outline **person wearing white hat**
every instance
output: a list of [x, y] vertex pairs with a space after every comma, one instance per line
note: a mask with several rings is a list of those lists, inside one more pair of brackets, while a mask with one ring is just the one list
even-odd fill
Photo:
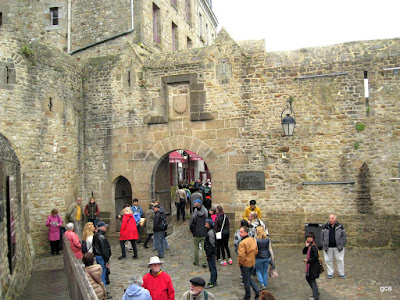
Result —
[[164, 262], [160, 260], [158, 256], [154, 256], [150, 258], [150, 263], [149, 261], [148, 266], [151, 271], [143, 276], [143, 287], [149, 291], [152, 298], [152, 300], [165, 300], [163, 299], [174, 300], [175, 298], [175, 293], [171, 278], [167, 273], [162, 271], [161, 267]]

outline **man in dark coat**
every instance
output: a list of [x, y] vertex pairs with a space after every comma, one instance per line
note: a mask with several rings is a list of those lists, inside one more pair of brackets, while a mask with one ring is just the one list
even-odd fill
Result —
[[303, 254], [307, 254], [307, 258], [302, 261], [306, 264], [306, 279], [312, 290], [313, 296], [308, 299], [313, 300], [319, 299], [319, 294], [318, 287], [316, 282], [316, 278], [319, 278], [320, 268], [318, 250], [317, 246], [316, 246], [314, 233], [311, 232], [306, 235], [307, 240], [303, 249]]
[[194, 260], [193, 265], [199, 265], [199, 244], [201, 244], [201, 254], [202, 265], [205, 269], [207, 267], [206, 262], [206, 258], [203, 254], [205, 237], [207, 236], [207, 230], [205, 226], [205, 221], [208, 214], [207, 210], [202, 204], [202, 200], [198, 199], [194, 201], [195, 207], [194, 211], [189, 221], [190, 229], [193, 235], [194, 253]]
[[207, 261], [210, 273], [210, 279], [208, 284], [205, 288], [207, 289], [212, 288], [217, 285], [217, 271], [215, 259], [216, 247], [216, 239], [215, 235], [214, 226], [215, 225], [212, 219], [206, 219], [206, 223], [205, 225], [207, 229], [207, 235], [205, 239], [204, 247], [207, 259]]
[[156, 204], [154, 207], [153, 231], [153, 237], [155, 246], [158, 251], [158, 257], [160, 258], [164, 258], [164, 254], [165, 234], [165, 228], [163, 228], [163, 219], [165, 218], [165, 214], [164, 212], [160, 210], [160, 205]]
[[[105, 235], [107, 228], [109, 225], [102, 221], [98, 222], [98, 230], [93, 237], [93, 253], [96, 259], [96, 262], [102, 266], [102, 273], [101, 278], [106, 288], [107, 287], [106, 280], [106, 271], [109, 267], [109, 260], [111, 256], [111, 248], [109, 243]], [[107, 299], [113, 298], [111, 296], [107, 296]]]

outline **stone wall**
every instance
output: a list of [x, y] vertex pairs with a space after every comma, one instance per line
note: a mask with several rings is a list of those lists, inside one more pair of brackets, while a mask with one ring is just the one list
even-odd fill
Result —
[[[221, 32], [215, 45], [199, 49], [181, 51], [166, 55], [154, 54], [143, 60], [122, 51], [119, 57], [104, 57], [108, 62], [103, 73], [94, 70], [87, 73], [90, 94], [86, 94], [86, 114], [103, 111], [103, 115], [96, 114], [100, 121], [86, 119], [86, 151], [93, 153], [88, 160], [86, 184], [92, 186], [102, 181], [100, 192], [102, 201], [110, 201], [109, 208], [113, 206], [113, 182], [120, 174], [131, 181], [134, 197], [150, 202], [153, 196], [152, 175], [158, 163], [167, 152], [179, 149], [188, 149], [203, 156], [212, 174], [214, 203], [222, 204], [227, 212], [234, 212], [238, 222], [249, 199], [255, 199], [265, 215], [275, 242], [295, 245], [303, 240], [304, 223], [325, 223], [330, 213], [336, 213], [339, 221], [344, 223], [349, 233], [349, 245], [398, 245], [399, 200], [395, 196], [399, 190], [398, 182], [388, 180], [398, 174], [399, 151], [397, 119], [400, 113], [396, 102], [399, 96], [397, 72], [385, 70], [399, 65], [400, 40], [369, 41], [279, 53], [268, 53], [257, 43], [235, 43], [226, 32]], [[264, 171], [266, 190], [237, 190], [236, 173], [240, 171]], [[282, 135], [280, 116], [290, 96], [294, 98], [293, 106], [297, 123], [294, 136], [286, 137]], [[165, 95], [178, 84], [190, 88], [189, 103], [183, 111], [181, 103], [171, 104], [172, 98]], [[128, 65], [136, 71], [129, 87], [125, 83]], [[369, 100], [364, 97], [364, 71], [369, 78]], [[365, 125], [364, 131], [358, 131], [355, 126], [360, 123]], [[375, 220], [389, 220], [390, 228], [384, 223]], [[334, 183], [319, 185], [314, 182]], [[179, 110], [182, 115], [179, 119], [176, 114]]]
[[[34, 41], [45, 42], [52, 47], [57, 48], [63, 51], [67, 51], [67, 0], [61, 0], [17, 1], [10, 1], [0, 0], [0, 11], [3, 12], [3, 23], [2, 30], [6, 31], [15, 36], [18, 31], [19, 38], [24, 38], [28, 41]], [[59, 24], [56, 26], [50, 26], [50, 7], [59, 7]]]
[[[67, 207], [82, 190], [83, 181], [82, 177], [83, 173], [82, 165], [77, 162], [82, 159], [82, 103], [81, 99], [82, 87], [82, 79], [79, 66], [68, 56], [48, 46], [17, 39], [2, 31], [0, 45], [0, 70], [2, 75], [7, 74], [7, 67], [10, 76], [0, 76], [0, 133], [4, 140], [11, 145], [19, 161], [21, 174], [12, 174], [20, 184], [20, 189], [15, 207], [16, 253], [14, 274], [9, 274], [7, 256], [7, 236], [5, 223], [0, 223], [1, 271], [0, 281], [2, 297], [15, 300], [15, 295], [20, 293], [30, 276], [34, 256], [38, 254], [51, 253], [48, 241], [48, 230], [45, 225], [46, 219], [52, 209], [57, 208], [62, 220]], [[2, 173], [2, 185], [5, 177], [8, 173]]]
[[[138, 1], [124, 0], [103, 1], [91, 0], [71, 1], [70, 40], [68, 40], [68, 0], [40, 0], [38, 1], [0, 1], [0, 10], [3, 14], [3, 28], [12, 34], [18, 31], [18, 36], [27, 40], [44, 42], [62, 51], [69, 51], [73, 52], [89, 46], [93, 47], [93, 51], [85, 52], [85, 55], [95, 56], [104, 55], [104, 49], [103, 42], [107, 39], [106, 46], [111, 44], [115, 51], [116, 45], [124, 45], [127, 41], [141, 45], [151, 51], [158, 51], [168, 52], [173, 51], [172, 42], [172, 22], [176, 27], [176, 51], [190, 47], [200, 47], [212, 44], [216, 34], [216, 18], [203, 0], [190, 0], [189, 21], [186, 16], [186, 0], [176, 0], [176, 5], [170, 0], [142, 0]], [[155, 43], [153, 37], [153, 4], [159, 8], [159, 43]], [[52, 26], [50, 8], [58, 7], [58, 25]], [[132, 25], [132, 16], [131, 1], [133, 5], [133, 28]], [[200, 13], [203, 17], [200, 25]], [[99, 42], [101, 46], [93, 46]]]

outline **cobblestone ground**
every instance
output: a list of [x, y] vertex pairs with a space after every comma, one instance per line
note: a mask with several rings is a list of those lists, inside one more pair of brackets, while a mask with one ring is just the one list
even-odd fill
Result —
[[[333, 279], [327, 279], [326, 272], [317, 281], [320, 292], [320, 299], [332, 300], [357, 299], [400, 299], [400, 250], [362, 249], [346, 247], [345, 266], [347, 279], [340, 279], [336, 273]], [[171, 275], [175, 291], [176, 299], [180, 299], [182, 295], [190, 286], [189, 279], [195, 276], [202, 276], [206, 281], [210, 278], [208, 269], [193, 265], [193, 251], [192, 236], [188, 228], [188, 222], [174, 224], [174, 233], [168, 237], [170, 249], [165, 254], [163, 270]], [[268, 288], [274, 295], [276, 299], [307, 299], [311, 295], [311, 291], [304, 277], [304, 269], [302, 248], [289, 248], [274, 246], [274, 250], [279, 278], [269, 278]], [[110, 283], [108, 290], [114, 299], [121, 299], [125, 288], [129, 283], [129, 278], [133, 275], [143, 276], [148, 271], [147, 264], [151, 256], [158, 255], [153, 251], [151, 242], [148, 249], [144, 248], [142, 243], [138, 245], [139, 260], [132, 259], [132, 252], [127, 252], [128, 257], [121, 261], [117, 259], [121, 254], [118, 237], [109, 235], [113, 253], [110, 263], [111, 268]], [[218, 299], [241, 299], [244, 295], [244, 289], [240, 279], [240, 270], [237, 264], [237, 257], [231, 245], [233, 265], [222, 266], [217, 264], [218, 276], [218, 286], [210, 290]], [[63, 261], [58, 257], [44, 257], [38, 259], [35, 265], [35, 270], [49, 264], [55, 266]], [[257, 280], [255, 275], [252, 280]]]

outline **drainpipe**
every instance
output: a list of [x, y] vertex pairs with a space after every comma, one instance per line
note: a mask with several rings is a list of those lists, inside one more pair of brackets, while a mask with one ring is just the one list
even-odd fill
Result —
[[71, 49], [71, 17], [72, 13], [71, 11], [72, 3], [71, 5], [72, 0], [68, 0], [68, 24], [67, 31], [68, 29], [67, 38], [67, 52], [70, 53]]
[[133, 32], [134, 28], [134, 11], [133, 0], [131, 0], [131, 29]]

